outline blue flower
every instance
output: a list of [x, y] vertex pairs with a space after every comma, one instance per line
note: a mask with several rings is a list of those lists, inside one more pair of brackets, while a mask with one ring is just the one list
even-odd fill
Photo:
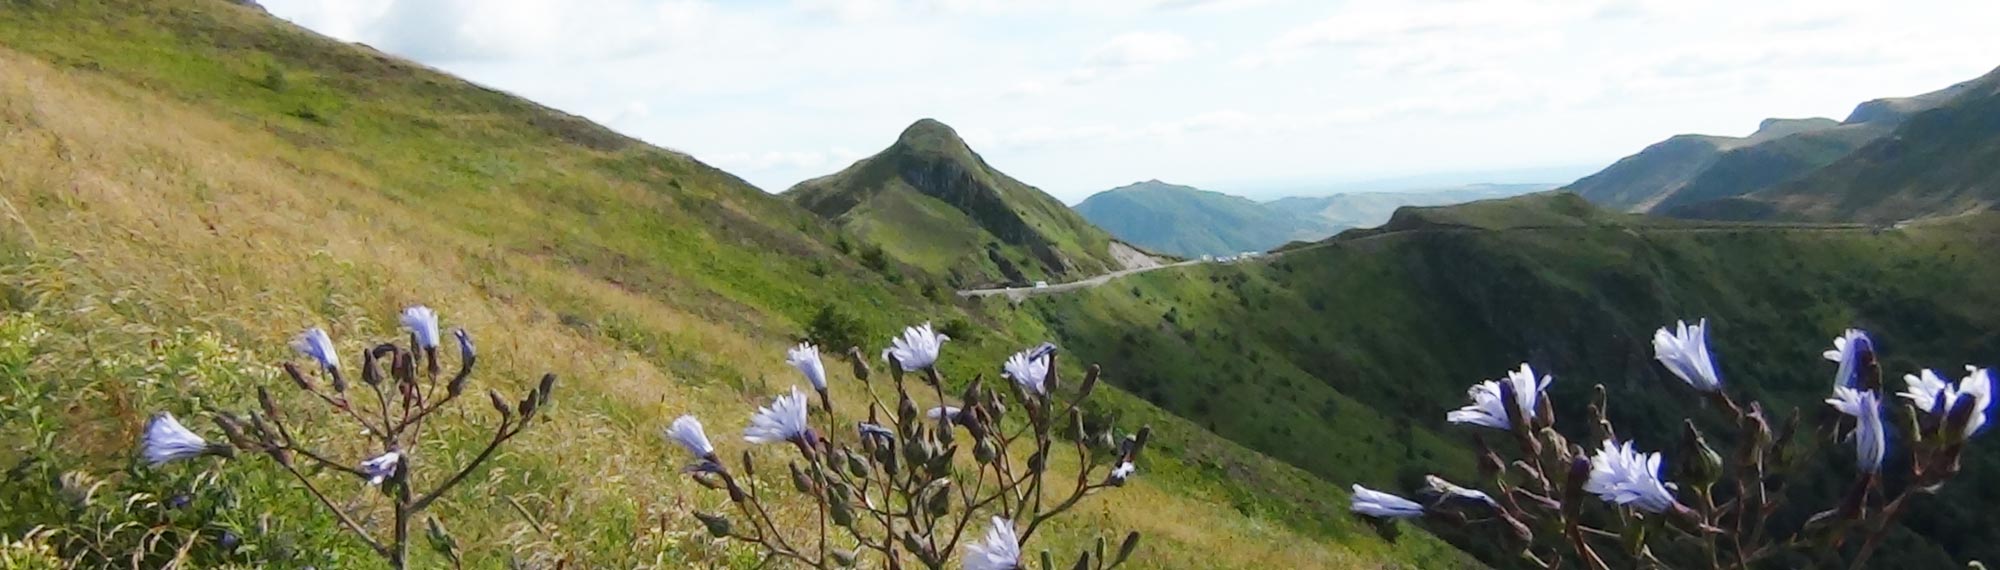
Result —
[[782, 442], [804, 443], [809, 430], [807, 396], [794, 386], [789, 394], [777, 396], [770, 405], [762, 407], [753, 415], [750, 426], [745, 429], [744, 436], [747, 441], [758, 444]]
[[1887, 448], [1887, 436], [1881, 415], [1879, 395], [1873, 391], [1860, 391], [1853, 401], [1857, 412], [1856, 417], [1855, 440], [1858, 468], [1865, 473], [1879, 473]]
[[405, 308], [400, 317], [401, 325], [412, 333], [416, 338], [420, 346], [427, 349], [435, 349], [439, 346], [440, 335], [438, 317], [432, 309], [422, 305]]
[[950, 337], [935, 332], [929, 322], [916, 327], [907, 327], [901, 336], [892, 339], [892, 346], [883, 353], [884, 358], [898, 364], [903, 370], [910, 371], [929, 369], [934, 365], [940, 354], [942, 345]]
[[1392, 519], [1418, 517], [1425, 513], [1422, 505], [1402, 497], [1373, 490], [1356, 484], [1351, 487], [1350, 511], [1370, 517]]
[[802, 343], [787, 351], [787, 363], [800, 371], [816, 390], [825, 391], [827, 386], [826, 374], [817, 347], [808, 343]]
[[185, 427], [170, 413], [160, 412], [151, 417], [145, 429], [140, 446], [141, 455], [149, 465], [156, 467], [170, 462], [198, 457], [206, 453], [209, 445], [205, 440]]
[[1656, 357], [1668, 370], [1698, 391], [1712, 393], [1720, 389], [1723, 380], [1709, 350], [1707, 335], [1708, 328], [1706, 319], [1701, 319], [1693, 327], [1682, 321], [1676, 323], [1677, 330], [1671, 330], [1664, 327], [1656, 331], [1653, 341]]
[[1660, 477], [1661, 458], [1659, 453], [1641, 453], [1636, 451], [1629, 441], [1622, 445], [1608, 439], [1590, 459], [1591, 471], [1583, 489], [1597, 495], [1603, 500], [1621, 506], [1628, 506], [1652, 513], [1662, 513], [1674, 508], [1678, 503]]
[[1523, 363], [1519, 370], [1509, 372], [1507, 378], [1482, 382], [1471, 387], [1468, 391], [1468, 397], [1472, 402], [1458, 410], [1448, 412], [1447, 419], [1452, 423], [1477, 425], [1502, 430], [1511, 430], [1511, 426], [1503, 396], [1502, 383], [1508, 384], [1507, 388], [1513, 395], [1523, 414], [1530, 415], [1535, 413], [1542, 393], [1552, 380], [1551, 376], [1544, 375], [1537, 379], [1529, 364]]
[[358, 468], [366, 476], [368, 485], [378, 485], [388, 478], [394, 475], [401, 461], [400, 453], [391, 451], [365, 461]]
[[1017, 570], [1022, 568], [1020, 547], [1011, 520], [999, 517], [992, 517], [990, 528], [983, 540], [968, 544], [962, 566], [966, 570]]
[[1863, 329], [1847, 329], [1843, 335], [1833, 340], [1833, 348], [1824, 352], [1823, 357], [1838, 364], [1834, 385], [1851, 388], [1861, 388], [1861, 380], [1859, 376], [1868, 362], [1874, 360], [1874, 351], [1872, 340]]
[[703, 426], [697, 418], [691, 415], [684, 415], [674, 420], [666, 432], [667, 437], [698, 458], [712, 461], [714, 457], [714, 448], [705, 434]]
[[305, 331], [294, 340], [292, 347], [300, 354], [314, 360], [325, 372], [337, 372], [339, 368], [339, 362], [336, 349], [326, 331], [316, 326]]
[[1003, 366], [1003, 375], [1020, 386], [1028, 393], [1040, 396], [1047, 396], [1047, 390], [1045, 383], [1051, 364], [1050, 351], [1038, 347], [1014, 354], [1007, 359]]

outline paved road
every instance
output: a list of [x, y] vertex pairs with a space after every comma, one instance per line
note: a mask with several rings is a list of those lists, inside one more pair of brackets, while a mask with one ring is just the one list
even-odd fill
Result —
[[[1045, 287], [1022, 287], [962, 290], [956, 292], [961, 297], [974, 298], [1001, 295], [1007, 296], [1011, 301], [1018, 302], [1032, 296], [1050, 295], [1096, 287], [1119, 277], [1163, 269], [1206, 263], [1224, 263], [1217, 261], [1189, 260], [1175, 263], [1113, 272], [1077, 281], [1049, 285]], [[1570, 231], [1599, 229], [1588, 226], [1566, 226], [1523, 226], [1493, 229], [1466, 227], [1428, 227], [1419, 229], [1390, 231], [1349, 239], [1329, 239], [1294, 249], [1271, 252], [1249, 260], [1234, 261], [1230, 263], [1261, 262], [1287, 254], [1343, 244], [1374, 240], [1416, 233], [1458, 233], [1521, 231]], [[1879, 231], [1883, 228], [1858, 224], [1754, 223], [1701, 225], [1683, 227], [1660, 227], [1627, 229], [1631, 231], [1643, 230], [1647, 232], [1686, 233], [1733, 232], [1753, 229], [1804, 232], [1840, 232]]]
[[1198, 260], [1189, 260], [1175, 263], [1113, 272], [1078, 281], [1053, 284], [1042, 287], [1023, 287], [961, 290], [956, 293], [962, 297], [984, 297], [998, 295], [1005, 295], [1011, 300], [1018, 302], [1030, 296], [1053, 294], [1098, 286], [1119, 277], [1167, 268], [1186, 266], [1205, 262]]

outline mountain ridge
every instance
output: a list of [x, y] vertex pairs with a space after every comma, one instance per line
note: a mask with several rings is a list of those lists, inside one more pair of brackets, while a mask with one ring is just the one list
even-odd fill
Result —
[[929, 118], [912, 122], [889, 147], [838, 172], [799, 183], [781, 196], [841, 226], [906, 263], [941, 274], [960, 285], [1011, 283], [1088, 276], [1123, 267], [1111, 252], [1109, 235], [1086, 221], [1056, 199], [993, 168], [946, 124]]

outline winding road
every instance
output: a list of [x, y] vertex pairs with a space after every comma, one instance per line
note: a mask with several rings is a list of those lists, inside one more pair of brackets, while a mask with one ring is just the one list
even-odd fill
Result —
[[[1572, 231], [1597, 229], [1590, 226], [1566, 226], [1521, 226], [1504, 228], [1440, 227], [1388, 231], [1345, 239], [1333, 238], [1301, 247], [1265, 253], [1251, 259], [1225, 262], [1217, 261], [1190, 260], [1167, 264], [1116, 271], [1073, 282], [1054, 283], [1041, 287], [1016, 287], [958, 290], [956, 295], [966, 298], [979, 298], [1004, 294], [1012, 302], [1020, 302], [1029, 297], [1056, 294], [1096, 287], [1117, 278], [1157, 270], [1207, 263], [1232, 263], [1263, 262], [1286, 254], [1343, 244], [1361, 242], [1417, 233], [1536, 231]], [[1911, 224], [1907, 220], [1890, 228], [1857, 224], [1765, 223], [1735, 223], [1678, 227], [1631, 228], [1627, 231], [1675, 233], [1697, 233], [1760, 230], [1771, 231], [1838, 232], [1879, 231], [1886, 229], [1903, 229]]]

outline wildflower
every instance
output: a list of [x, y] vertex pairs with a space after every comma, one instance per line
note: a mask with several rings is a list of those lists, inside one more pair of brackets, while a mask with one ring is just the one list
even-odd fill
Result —
[[992, 517], [991, 522], [992, 526], [982, 541], [968, 544], [963, 564], [964, 570], [1017, 570], [1022, 568], [1020, 549], [1012, 521], [999, 517]]
[[314, 327], [307, 330], [294, 340], [292, 347], [302, 355], [314, 359], [325, 372], [338, 372], [339, 366], [337, 353], [329, 336], [322, 328]]
[[695, 456], [706, 461], [714, 461], [714, 448], [706, 436], [703, 426], [697, 418], [692, 415], [683, 415], [674, 420], [666, 432], [666, 436]]
[[1371, 517], [1388, 519], [1417, 517], [1424, 514], [1424, 508], [1419, 504], [1402, 497], [1369, 489], [1355, 483], [1352, 488], [1350, 511]]
[[171, 413], [161, 412], [152, 416], [147, 425], [140, 445], [142, 457], [152, 466], [156, 467], [170, 462], [198, 457], [207, 452], [209, 445], [205, 440], [185, 427]]
[[744, 436], [746, 441], [757, 444], [783, 442], [803, 443], [808, 440], [809, 427], [807, 418], [808, 408], [807, 398], [797, 387], [793, 387], [789, 394], [777, 396], [770, 405], [762, 407], [753, 415], [750, 426], [745, 429]]
[[1590, 458], [1591, 471], [1583, 489], [1614, 505], [1634, 507], [1650, 513], [1662, 513], [1677, 507], [1677, 502], [1660, 478], [1661, 458], [1659, 453], [1641, 453], [1636, 451], [1630, 441], [1622, 445], [1607, 439], [1599, 451]]
[[1908, 399], [1919, 409], [1926, 413], [1946, 414], [1962, 397], [1971, 396], [1973, 409], [1963, 432], [1967, 436], [1976, 433], [1982, 428], [1991, 404], [1992, 381], [1990, 371], [1967, 365], [1968, 376], [1954, 384], [1946, 381], [1933, 370], [1924, 370], [1918, 375], [1905, 375], [1906, 390], [1900, 395]]
[[1429, 500], [1439, 504], [1456, 501], [1472, 502], [1497, 507], [1498, 503], [1485, 492], [1460, 486], [1442, 478], [1436, 475], [1426, 475], [1425, 480], [1426, 486], [1423, 495], [1431, 498]]
[[1112, 470], [1107, 481], [1112, 485], [1117, 486], [1123, 485], [1130, 476], [1135, 473], [1136, 469], [1135, 465], [1130, 461], [1125, 461]]
[[1653, 344], [1657, 359], [1672, 373], [1699, 391], [1709, 393], [1717, 392], [1723, 383], [1708, 346], [1708, 327], [1706, 319], [1701, 319], [1693, 327], [1682, 321], [1676, 322], [1677, 330], [1671, 332], [1664, 326], [1655, 333]]
[[1050, 351], [1037, 348], [1022, 351], [1009, 357], [1003, 366], [1003, 375], [1019, 385], [1027, 392], [1041, 396], [1048, 395], [1045, 383], [1051, 364]]
[[1853, 402], [1856, 413], [1855, 441], [1858, 467], [1862, 472], [1871, 474], [1878, 473], [1886, 453], [1887, 436], [1881, 416], [1879, 395], [1872, 391], [1860, 391]]
[[368, 485], [378, 485], [388, 478], [394, 475], [400, 463], [401, 457], [400, 453], [391, 451], [365, 461], [360, 465], [359, 469], [367, 479]]
[[928, 409], [925, 413], [926, 417], [931, 420], [937, 420], [941, 418], [947, 418], [953, 423], [963, 425], [967, 423], [961, 408], [954, 406], [942, 406]]
[[427, 349], [434, 349], [438, 347], [440, 336], [437, 314], [431, 309], [421, 304], [404, 309], [400, 319], [401, 325], [415, 335], [420, 346]]
[[462, 328], [453, 330], [454, 336], [457, 341], [459, 347], [461, 359], [468, 362], [473, 360], [476, 356], [474, 344], [467, 331]]
[[938, 358], [942, 345], [950, 337], [935, 332], [930, 323], [926, 322], [920, 326], [906, 328], [902, 336], [892, 339], [892, 347], [884, 351], [884, 358], [898, 364], [903, 369], [912, 371], [932, 368]]
[[797, 347], [787, 350], [787, 363], [799, 370], [817, 391], [825, 392], [826, 388], [826, 375], [817, 347], [809, 343], [801, 343]]
[[1506, 391], [1511, 391], [1523, 415], [1535, 413], [1542, 392], [1552, 380], [1551, 376], [1544, 375], [1537, 380], [1530, 366], [1524, 362], [1518, 371], [1510, 371], [1506, 379], [1484, 381], [1469, 388], [1467, 393], [1472, 403], [1460, 409], [1448, 413], [1447, 418], [1451, 423], [1472, 424], [1503, 430], [1512, 429], [1504, 399], [1502, 383], [1508, 384]]
[[1833, 341], [1833, 348], [1824, 352], [1823, 357], [1838, 364], [1835, 380], [1836, 387], [1860, 388], [1862, 380], [1859, 376], [1867, 365], [1874, 360], [1874, 351], [1871, 339], [1865, 331], [1858, 329], [1847, 329], [1841, 337], [1836, 337]]
[[878, 442], [892, 442], [896, 436], [895, 432], [878, 424], [866, 422], [859, 422], [857, 426], [858, 435], [863, 439], [876, 438]]
[[1843, 386], [1835, 387], [1833, 396], [1823, 401], [1838, 411], [1848, 416], [1859, 417], [1863, 412], [1861, 400], [1864, 393], [1871, 392]]

